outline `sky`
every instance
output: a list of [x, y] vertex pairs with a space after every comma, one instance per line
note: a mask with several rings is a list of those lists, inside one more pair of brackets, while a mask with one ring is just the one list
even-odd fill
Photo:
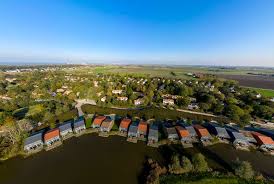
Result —
[[62, 61], [116, 64], [141, 64], [196, 65], [217, 65], [266, 66], [274, 66], [274, 0], [153, 0], [53, 0], [0, 0], [0, 63], [19, 62], [58, 62]]

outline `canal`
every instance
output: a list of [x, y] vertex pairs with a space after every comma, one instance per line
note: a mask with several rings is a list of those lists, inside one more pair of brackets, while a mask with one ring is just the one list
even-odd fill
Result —
[[0, 163], [0, 184], [34, 183], [47, 184], [58, 184], [62, 183], [69, 184], [81, 183], [120, 184], [137, 184], [142, 182], [142, 176], [143, 164], [148, 156], [153, 158], [163, 164], [167, 164], [167, 160], [173, 153], [177, 152], [189, 156], [197, 152], [201, 152], [207, 156], [210, 166], [220, 170], [229, 168], [232, 161], [236, 159], [251, 161], [254, 168], [268, 175], [274, 175], [274, 157], [264, 155], [258, 152], [252, 152], [236, 151], [229, 145], [219, 144], [206, 148], [197, 147], [183, 150], [179, 145], [169, 146], [163, 146], [158, 149], [147, 147], [142, 141], [135, 144], [126, 142], [124, 138], [116, 136], [105, 138], [99, 137], [95, 135], [85, 135], [78, 138], [73, 138], [67, 141], [61, 146], [53, 150], [46, 152], [44, 151], [27, 158], [16, 158]]

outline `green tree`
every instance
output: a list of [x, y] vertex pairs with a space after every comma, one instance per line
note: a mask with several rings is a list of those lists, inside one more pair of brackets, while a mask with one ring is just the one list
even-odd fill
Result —
[[193, 170], [193, 166], [191, 162], [187, 157], [183, 156], [182, 157], [181, 162], [182, 168], [184, 172], [189, 172]]
[[254, 176], [254, 172], [252, 167], [250, 163], [246, 161], [239, 161], [237, 160], [235, 164], [235, 175], [239, 176], [240, 177], [248, 180], [253, 178]]
[[173, 173], [177, 173], [181, 168], [179, 157], [178, 155], [173, 155], [171, 158], [171, 164], [169, 166], [169, 172]]
[[192, 159], [192, 161], [194, 168], [195, 172], [204, 172], [208, 171], [209, 168], [204, 156], [200, 153], [198, 153], [194, 155]]

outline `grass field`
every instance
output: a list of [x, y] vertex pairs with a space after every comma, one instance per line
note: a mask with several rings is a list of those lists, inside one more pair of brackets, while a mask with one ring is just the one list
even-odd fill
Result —
[[274, 90], [268, 89], [255, 88], [251, 88], [249, 89], [255, 90], [255, 91], [263, 96], [268, 97], [274, 97]]

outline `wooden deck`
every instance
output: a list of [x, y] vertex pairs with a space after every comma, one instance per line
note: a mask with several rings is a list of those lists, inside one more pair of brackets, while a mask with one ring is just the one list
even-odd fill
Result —
[[127, 139], [128, 142], [137, 143], [138, 140], [139, 139], [130, 137], [128, 138]]

